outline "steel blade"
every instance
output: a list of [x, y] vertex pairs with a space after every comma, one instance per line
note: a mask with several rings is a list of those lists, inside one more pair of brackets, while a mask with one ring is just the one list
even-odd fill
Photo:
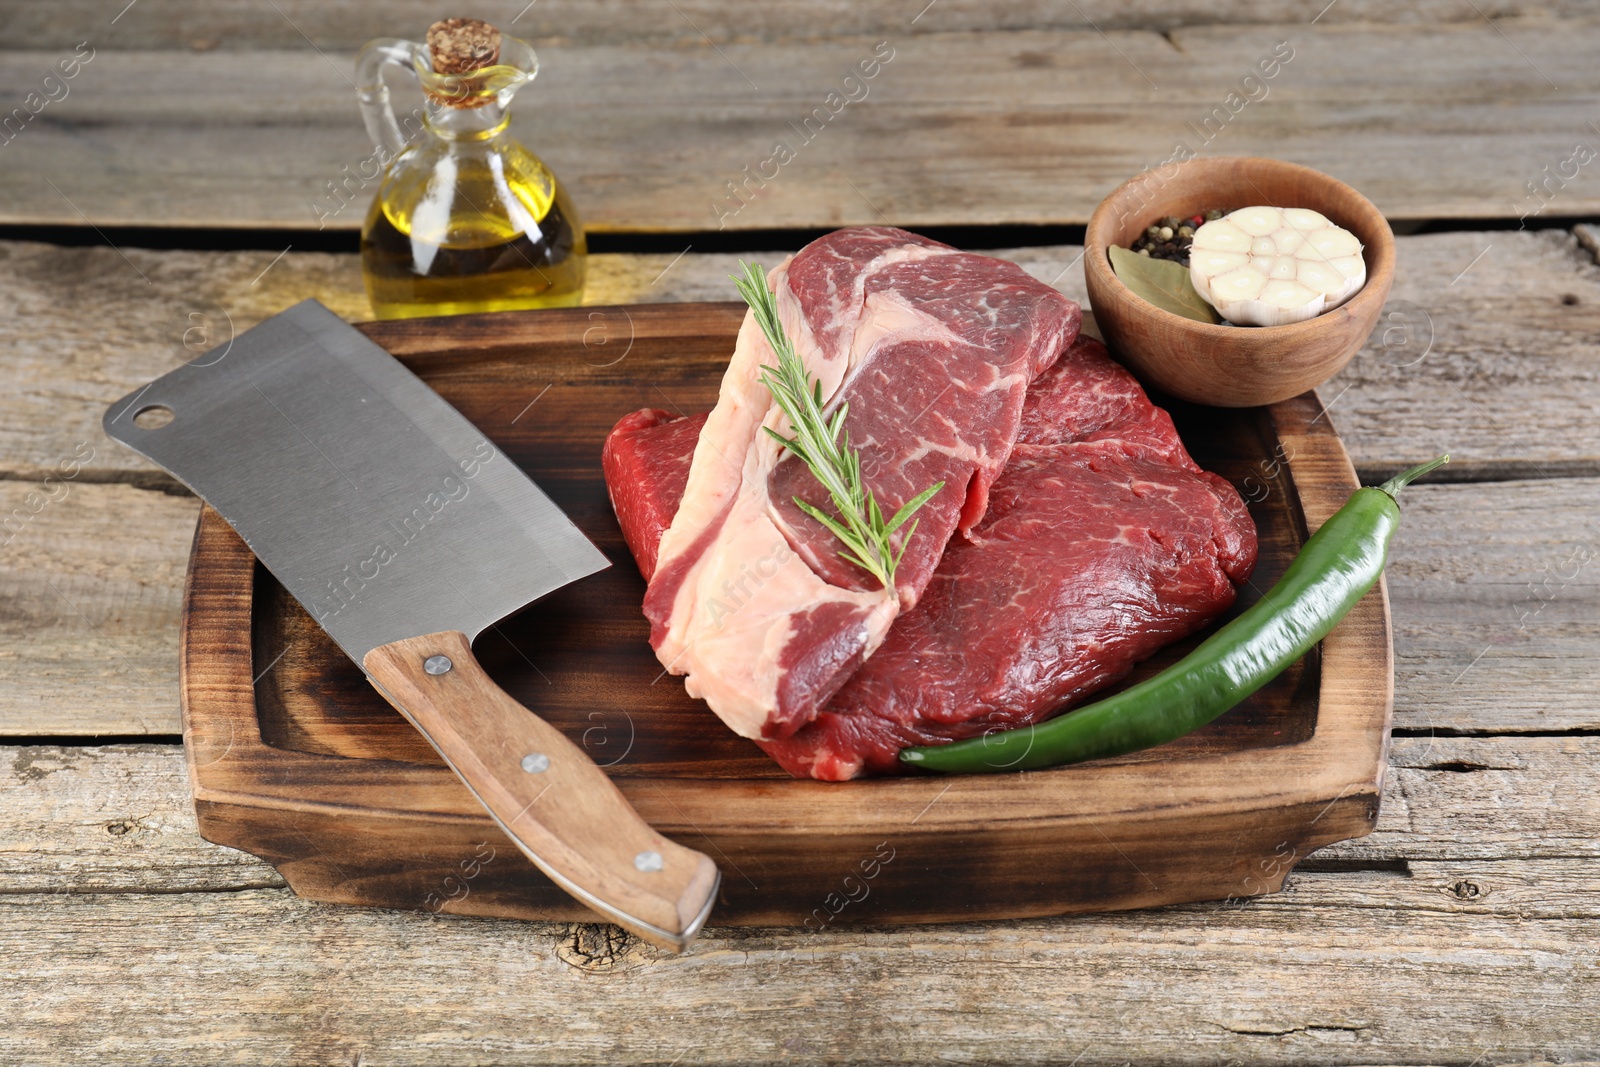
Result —
[[[549, 592], [610, 564], [553, 502], [471, 423], [393, 357], [317, 302], [308, 299], [113, 404], [103, 419], [108, 435], [152, 459], [194, 490], [229, 522], [264, 564], [357, 663], [372, 649], [395, 640], [454, 629], [470, 637]], [[170, 423], [148, 430], [135, 419], [149, 408], [170, 409]]]

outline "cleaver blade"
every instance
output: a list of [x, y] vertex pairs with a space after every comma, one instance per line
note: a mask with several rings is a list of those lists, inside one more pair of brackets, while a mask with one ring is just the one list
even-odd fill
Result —
[[500, 689], [477, 664], [470, 642], [485, 629], [550, 592], [609, 566], [609, 561], [544, 493], [467, 419], [383, 349], [314, 300], [307, 299], [114, 403], [102, 419], [107, 435], [163, 466], [215, 509], [388, 700], [425, 736], [511, 838], [552, 880], [599, 913], [665, 948], [685, 948], [708, 916], [719, 878], [712, 860], [656, 834], [583, 751]]

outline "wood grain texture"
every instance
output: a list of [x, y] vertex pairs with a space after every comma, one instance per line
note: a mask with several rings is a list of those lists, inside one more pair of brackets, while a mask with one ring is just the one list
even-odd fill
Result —
[[[176, 732], [176, 605], [195, 505], [187, 500], [93, 483], [112, 479], [170, 486], [170, 479], [99, 436], [103, 406], [193, 354], [182, 344], [187, 329], [242, 328], [304, 296], [314, 295], [350, 319], [366, 316], [354, 257], [289, 252], [273, 266], [275, 252], [159, 252], [97, 248], [65, 249], [25, 242], [0, 242], [0, 284], [20, 313], [0, 318], [0, 347], [11, 387], [0, 399], [0, 476], [18, 481], [5, 494], [7, 514], [85, 444], [96, 450], [66, 500], [50, 507], [0, 551], [7, 581], [30, 596], [0, 598], [0, 620], [26, 658], [0, 659], [12, 672], [0, 687], [0, 728], [10, 735]], [[1592, 369], [1600, 350], [1600, 269], [1572, 236], [1545, 232], [1402, 236], [1391, 309], [1405, 317], [1401, 334], [1379, 333], [1323, 394], [1360, 470], [1369, 482], [1446, 448], [1454, 454], [1450, 476], [1535, 478], [1600, 470], [1600, 402]], [[1417, 570], [1394, 571], [1399, 726], [1418, 729], [1568, 729], [1600, 726], [1591, 698], [1595, 605], [1590, 567], [1520, 629], [1523, 614], [1549, 598], [1548, 575], [1592, 535], [1585, 522], [1600, 509], [1593, 482], [1413, 490], [1401, 536], [1419, 552]], [[611, 302], [723, 298], [738, 256], [592, 256], [589, 298]], [[1083, 300], [1079, 248], [1061, 247], [1004, 251], [1040, 278]], [[616, 312], [598, 312], [582, 339], [599, 363], [626, 352], [630, 323]], [[43, 584], [65, 572], [99, 634]], [[128, 545], [158, 545], [163, 564], [127, 566]], [[124, 620], [119, 606], [155, 597], [168, 607]], [[104, 643], [102, 660], [80, 655], [86, 637]], [[57, 549], [70, 543], [75, 564], [66, 572]], [[105, 667], [127, 657], [140, 663], [134, 671]], [[1459, 684], [1454, 680], [1481, 651], [1486, 655]]]
[[[1600, 550], [1600, 479], [1556, 480], [1412, 487], [1405, 495], [1405, 515], [1388, 571], [1396, 647], [1396, 726], [1403, 730], [1499, 732], [1600, 729], [1600, 714], [1592, 695], [1600, 685], [1600, 668], [1589, 651], [1600, 638], [1600, 593], [1595, 562], [1583, 563], [1584, 549]], [[89, 484], [74, 487], [73, 497], [40, 514], [38, 527], [0, 552], [0, 619], [10, 655], [0, 659], [0, 735], [176, 734], [180, 729], [176, 693], [178, 602], [197, 505], [189, 499], [121, 486]], [[66, 590], [100, 630], [99, 634], [49, 590], [46, 579]], [[127, 565], [130, 546], [148, 546], [158, 561]], [[25, 494], [27, 483], [0, 483], [0, 498]], [[620, 744], [622, 721], [594, 739]], [[69, 560], [56, 555], [62, 544], [73, 545]]]
[[[1123, 179], [1172, 157], [1177, 143], [1208, 154], [1271, 155], [1316, 167], [1355, 186], [1392, 218], [1507, 218], [1527, 207], [1525, 183], [1555, 171], [1583, 135], [1600, 79], [1593, 60], [1594, 21], [1531, 18], [1439, 24], [1200, 27], [1172, 32], [1079, 29], [897, 34], [776, 42], [740, 39], [713, 48], [702, 38], [655, 44], [541, 44], [541, 78], [524, 95], [517, 127], [565, 180], [592, 231], [691, 231], [829, 226], [887, 219], [903, 225], [1084, 223], [1099, 200]], [[371, 151], [357, 113], [348, 52], [317, 53], [301, 42], [275, 52], [101, 52], [77, 74], [67, 98], [47, 106], [5, 146], [8, 180], [0, 190], [0, 222], [356, 229], [375, 186], [357, 175]], [[61, 55], [40, 50], [0, 53], [0, 99], [23, 101]], [[860, 103], [827, 96], [881, 41], [895, 52], [872, 80], [845, 87]], [[1551, 209], [1570, 216], [1600, 209], [1592, 182], [1567, 181]], [[773, 158], [777, 141], [794, 153], [732, 202], [726, 185]], [[1283, 40], [1294, 53], [1272, 80], [1240, 87]], [[328, 188], [348, 180], [348, 207]], [[800, 128], [819, 106], [827, 121]]]
[[[185, 533], [198, 510], [195, 500], [119, 485], [88, 484], [60, 474], [50, 482], [0, 481], [0, 733], [15, 735], [47, 733], [173, 734], [177, 697], [177, 636], [182, 582], [190, 539]], [[103, 453], [110, 443], [98, 439], [90, 448]]]
[[0, 972], [16, 1006], [0, 1048], [14, 1064], [101, 1062], [137, 1052], [173, 1063], [417, 1064], [649, 1063], [924, 1062], [955, 1056], [981, 1061], [1061, 1063], [1064, 1050], [1084, 1063], [1507, 1063], [1593, 1061], [1597, 1029], [1596, 920], [1407, 911], [1368, 906], [1179, 910], [1062, 922], [1019, 922], [1004, 932], [971, 925], [916, 931], [867, 931], [815, 937], [759, 929], [706, 942], [680, 961], [593, 929], [323, 909], [271, 889], [236, 894], [0, 898]]
[[277, 872], [253, 856], [204, 841], [198, 834], [182, 748], [171, 743], [88, 747], [32, 746], [0, 748], [0, 894], [233, 892], [240, 889], [280, 887], [285, 884]]
[[[1501, 1063], [1587, 1058], [1600, 1030], [1594, 899], [1600, 812], [1589, 785], [1600, 771], [1596, 738], [1398, 738], [1380, 826], [1371, 837], [1317, 851], [1276, 897], [1066, 920], [812, 934], [713, 929], [680, 961], [600, 926], [503, 922], [324, 907], [289, 896], [266, 864], [197, 838], [182, 755], [172, 746], [0, 749], [0, 970], [14, 1006], [0, 1044], [8, 1063], [75, 1062], [138, 1053], [175, 1063], [346, 1062], [526, 1062], [705, 1061], [921, 1060], [940, 1055], [1059, 1062], [1063, 1046], [1087, 1062], [1366, 1062]], [[757, 1021], [732, 1004], [762, 1003]], [[65, 1025], [93, 1014], [96, 1028]]]
[[1580, 224], [1574, 227], [1574, 235], [1582, 248], [1583, 248], [1600, 262], [1600, 226], [1592, 224]]
[[[544, 0], [529, 10], [515, 3], [486, 6], [481, 16], [538, 44], [551, 38], [597, 44], [629, 42], [680, 43], [810, 40], [825, 36], [1036, 29], [1142, 29], [1159, 31], [1206, 24], [1293, 23], [1309, 21], [1319, 11], [1295, 0], [1135, 0], [1086, 0], [1067, 6], [1036, 0], [996, 5], [977, 0], [940, 0], [936, 3], [859, 4], [838, 0], [772, 0], [760, 5], [730, 5], [712, 0], [605, 0]], [[244, 0], [225, 0], [200, 6], [181, 0], [144, 0], [117, 21], [90, 0], [69, 0], [44, 6], [9, 0], [0, 9], [6, 28], [0, 48], [70, 49], [87, 38], [106, 48], [217, 50], [300, 49], [309, 41], [321, 49], [352, 51], [376, 36], [419, 36], [432, 21], [458, 13], [447, 0], [383, 0], [363, 3], [280, 0], [276, 10]], [[1482, 22], [1488, 10], [1495, 18], [1584, 16], [1592, 10], [1579, 0], [1503, 2], [1486, 9], [1467, 0], [1424, 0], [1403, 5], [1374, 0], [1342, 0], [1322, 12], [1317, 24]]]
[[[1316, 852], [1276, 897], [1063, 920], [808, 933], [714, 928], [682, 959], [600, 926], [496, 921], [316, 906], [273, 886], [270, 868], [195, 837], [182, 757], [172, 746], [0, 749], [0, 979], [13, 999], [0, 1050], [7, 1063], [66, 1063], [163, 1056], [171, 1063], [352, 1063], [619, 1062], [923, 1061], [943, 1057], [1060, 1063], [1063, 1047], [1082, 1062], [1495, 1063], [1591, 1060], [1600, 1031], [1600, 935], [1594, 902], [1600, 810], [1588, 787], [1600, 769], [1600, 739], [1576, 738], [1397, 739], [1382, 823], [1374, 836]], [[66, 1025], [93, 1016], [97, 1027]]]
[[[945, 1056], [1059, 1063], [1064, 1048], [1084, 1063], [1183, 1062], [1507, 1063], [1592, 1059], [1600, 1025], [1595, 888], [1600, 812], [1589, 785], [1600, 772], [1600, 740], [1580, 738], [1397, 738], [1381, 825], [1373, 837], [1317, 851], [1277, 896], [1107, 916], [903, 930], [830, 930], [816, 935], [714, 928], [681, 960], [600, 926], [505, 922], [317, 906], [276, 888], [270, 867], [196, 837], [181, 754], [171, 746], [0, 749], [0, 973], [12, 999], [0, 1056], [14, 1064], [166, 1056], [169, 1063], [327, 1063], [532, 1062], [923, 1060]], [[66, 1025], [93, 1016], [97, 1027]]]
[[0, 474], [38, 480], [86, 442], [96, 450], [87, 470], [93, 480], [120, 479], [171, 487], [176, 483], [142, 458], [106, 439], [99, 419], [111, 401], [307, 296], [315, 296], [348, 320], [370, 317], [355, 256], [288, 253], [274, 266], [275, 252], [163, 252], [103, 247], [65, 248], [29, 242], [0, 242], [0, 269], [12, 313], [0, 317], [0, 349], [10, 387], [0, 402]]
[[[1323, 392], [1359, 472], [1373, 482], [1448, 448], [1453, 458], [1447, 477], [1500, 478], [1600, 473], [1600, 387], [1593, 370], [1600, 359], [1600, 267], [1572, 235], [1557, 230], [1520, 233], [1453, 233], [1397, 238], [1396, 282], [1379, 331]], [[96, 447], [91, 477], [172, 486], [172, 480], [132, 452], [105, 441], [98, 426], [105, 406], [173, 366], [305, 297], [316, 297], [349, 321], [370, 318], [354, 255], [286, 252], [207, 252], [63, 248], [31, 242], [0, 242], [0, 284], [20, 313], [0, 318], [0, 351], [13, 388], [0, 397], [0, 477], [40, 478], [85, 441]], [[591, 256], [586, 302], [596, 305], [728, 299], [739, 258], [773, 263], [790, 249], [763, 253]], [[1086, 301], [1079, 246], [997, 250], [1080, 302]], [[596, 310], [582, 338], [598, 364], [624, 355], [632, 325], [622, 312]]]
[[0, 974], [22, 1009], [0, 1037], [0, 1050], [14, 1063], [92, 1062], [139, 1052], [172, 1063], [514, 1063], [716, 1062], [926, 1062], [943, 1057], [1060, 1063], [1064, 1048], [1083, 1063], [1506, 1063], [1592, 1060], [1596, 1032], [1595, 921], [1409, 912], [1362, 906], [1309, 909], [1176, 910], [1137, 917], [1015, 924], [1002, 941], [982, 926], [843, 934], [821, 938], [757, 930], [708, 942], [678, 962], [594, 930], [321, 909], [271, 889], [232, 894], [18, 898], [0, 900]]
[[[504, 832], [546, 875], [584, 904], [656, 946], [680, 952], [694, 939], [711, 908], [720, 875], [709, 857], [669, 840], [644, 823], [589, 753], [500, 689], [477, 662], [468, 637], [457, 630], [402, 639], [370, 650], [362, 663], [377, 690], [432, 744]], [[443, 656], [442, 671], [424, 666]]]
[[1600, 664], [1592, 652], [1600, 638], [1600, 483], [1591, 478], [1408, 489], [1387, 575], [1396, 606], [1396, 724], [1409, 731], [1470, 730], [1474, 731], [1594, 729], [1599, 725]]
[[[1600, 806], [1588, 785], [1600, 771], [1600, 740], [1593, 737], [1403, 737], [1393, 740], [1379, 819], [1372, 835], [1319, 848], [1289, 876], [1288, 892], [1316, 890], [1317, 902], [1353, 906], [1362, 900], [1342, 894], [1337, 876], [1354, 873], [1370, 878], [1459, 864], [1510, 872], [1520, 862], [1571, 861], [1585, 886], [1596, 884], [1594, 861], [1600, 858]], [[285, 885], [269, 864], [244, 853], [199, 838], [183, 752], [174, 745], [120, 745], [99, 747], [17, 746], [0, 748], [0, 842], [0, 894], [218, 892]], [[1488, 892], [1444, 902], [1453, 908], [1513, 908], [1506, 898]], [[1555, 894], [1544, 906], [1577, 909], [1578, 900]], [[1251, 908], [1285, 898], [1270, 896], [1233, 902]], [[456, 860], [470, 858], [477, 844], [471, 841]], [[1524, 889], [1515, 908], [1529, 897]]]
[[1453, 477], [1547, 477], [1595, 471], [1600, 455], [1600, 395], [1592, 390], [1600, 354], [1600, 269], [1572, 237], [1548, 231], [1536, 234], [1460, 233], [1400, 240], [1395, 284], [1378, 329], [1348, 367], [1321, 390], [1343, 434], [1356, 443], [1358, 462], [1369, 477], [1388, 477], [1410, 463], [1449, 450]]

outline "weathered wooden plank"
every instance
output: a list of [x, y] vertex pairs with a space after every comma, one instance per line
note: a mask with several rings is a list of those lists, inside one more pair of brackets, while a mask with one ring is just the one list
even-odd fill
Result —
[[[1322, 390], [1359, 471], [1371, 478], [1448, 449], [1454, 457], [1448, 477], [1536, 477], [1600, 471], [1600, 390], [1594, 371], [1600, 356], [1600, 269], [1573, 237], [1558, 230], [1520, 233], [1451, 233], [1399, 238], [1397, 279], [1385, 324], [1344, 372]], [[0, 242], [0, 285], [19, 313], [0, 318], [0, 351], [5, 351], [12, 390], [0, 397], [0, 476], [40, 477], [84, 441], [97, 442], [96, 478], [152, 469], [139, 456], [103, 440], [98, 424], [107, 403], [304, 296], [315, 296], [350, 320], [370, 317], [354, 256], [293, 252], [198, 252], [65, 248], [29, 242]], [[730, 275], [742, 257], [772, 263], [783, 252], [707, 255], [593, 256], [586, 301], [597, 304], [730, 298]], [[1086, 300], [1078, 246], [1053, 246], [999, 251], [1080, 301]], [[626, 318], [597, 318], [596, 338], [625, 345]]]
[[251, 855], [204, 841], [199, 836], [182, 750], [178, 745], [121, 745], [87, 748], [30, 746], [0, 749], [0, 779], [5, 782], [4, 800], [0, 802], [0, 893], [152, 893], [224, 891], [285, 885], [274, 869]]
[[[84, 484], [69, 475], [70, 467], [50, 482], [0, 481], [0, 734], [169, 734], [178, 732], [177, 636], [182, 586], [197, 507], [195, 500], [121, 485]], [[102, 452], [109, 444], [97, 438], [86, 447]]]
[[[1491, 10], [1464, 0], [1427, 0], [1405, 4], [1363, 0], [1308, 5], [1298, 0], [1139, 0], [1133, 3], [1098, 0], [1062, 5], [1035, 0], [998, 5], [975, 0], [942, 0], [887, 4], [855, 4], [831, 0], [774, 0], [758, 5], [730, 5], [710, 0], [606, 2], [543, 0], [533, 7], [517, 3], [489, 5], [478, 14], [537, 43], [552, 38], [588, 43], [807, 40], [825, 36], [1036, 29], [1169, 29], [1196, 25], [1306, 22], [1315, 17], [1319, 24], [1366, 22], [1480, 23], [1488, 10], [1498, 19], [1519, 16], [1582, 16], [1591, 10], [1579, 1], [1496, 3]], [[0, 48], [69, 49], [87, 38], [106, 48], [143, 49], [244, 50], [303, 47], [308, 40], [324, 50], [354, 50], [373, 37], [419, 37], [431, 20], [459, 13], [458, 6], [439, 0], [383, 0], [377, 3], [331, 4], [314, 0], [282, 0], [273, 8], [241, 0], [196, 5], [185, 0], [141, 0], [124, 15], [88, 0], [71, 0], [44, 6], [11, 0], [0, 7], [6, 26]]]
[[[308, 904], [279, 888], [270, 867], [194, 837], [181, 754], [172, 746], [0, 749], [0, 977], [10, 997], [0, 1057], [14, 1063], [167, 1057], [167, 1062], [542, 1062], [988, 1059], [1099, 1062], [1499, 1062], [1589, 1059], [1600, 1036], [1600, 932], [1594, 904], [1600, 808], [1587, 787], [1600, 769], [1600, 739], [1576, 738], [1398, 739], [1377, 855], [1355, 842], [1320, 851], [1279, 896], [1074, 919], [871, 930], [711, 930], [687, 956], [675, 959], [604, 927], [459, 919]], [[93, 1015], [103, 1026], [66, 1025]]]
[[1600, 457], [1600, 393], [1594, 386], [1600, 362], [1600, 269], [1576, 240], [1555, 230], [1530, 233], [1453, 233], [1401, 240], [1394, 288], [1377, 331], [1346, 370], [1320, 390], [1363, 471], [1387, 476], [1417, 457], [1448, 450], [1453, 456], [1451, 477], [1540, 477], [1592, 471]]
[[1574, 234], [1580, 245], [1600, 262], [1600, 227], [1592, 224], [1580, 224], [1574, 228]]
[[1600, 665], [1593, 652], [1600, 644], [1600, 483], [1587, 479], [1428, 487], [1405, 495], [1403, 522], [1387, 568], [1396, 642], [1395, 725], [1401, 730], [1561, 730], [1600, 727]]
[[[150, 287], [111, 249], [70, 249], [0, 243], [0, 288], [14, 295], [25, 314], [0, 319], [0, 344], [16, 366], [13, 391], [0, 400], [0, 459], [15, 482], [0, 481], [0, 518], [23, 506], [46, 473], [94, 449], [81, 477], [65, 482], [68, 494], [22, 524], [0, 555], [0, 583], [19, 594], [0, 601], [0, 621], [10, 641], [0, 656], [0, 734], [176, 733], [175, 674], [177, 601], [195, 506], [189, 500], [86, 481], [145, 476], [141, 460], [103, 439], [97, 426], [104, 404], [177, 363], [191, 308], [214, 330], [225, 309], [239, 328], [310, 293], [351, 318], [363, 314], [349, 257], [291, 252], [272, 267], [273, 253], [126, 253], [152, 280]], [[1414, 490], [1391, 572], [1397, 654], [1396, 725], [1415, 730], [1547, 730], [1600, 727], [1594, 691], [1595, 583], [1585, 552], [1594, 550], [1600, 482], [1578, 479]], [[1478, 234], [1448, 234], [1401, 239], [1401, 282], [1413, 307], [1429, 308], [1437, 321], [1433, 351], [1409, 369], [1405, 349], [1383, 350], [1381, 334], [1324, 393], [1358, 463], [1370, 476], [1449, 448], [1468, 471], [1486, 475], [1596, 468], [1593, 374], [1600, 274], [1569, 237], [1548, 233], [1492, 235], [1506, 285], [1449, 283], [1448, 270], [1476, 254]], [[719, 298], [736, 257], [689, 255], [597, 258], [594, 300]], [[1082, 298], [1076, 249], [1060, 247], [1006, 253]], [[92, 306], [93, 312], [49, 316], [61, 302]], [[627, 321], [612, 316], [596, 326], [622, 332]]]
[[[1597, 916], [1593, 895], [1600, 882], [1600, 803], [1589, 784], [1600, 771], [1600, 739], [1593, 737], [1499, 737], [1487, 738], [1396, 738], [1378, 827], [1371, 836], [1320, 849], [1292, 879], [1293, 893], [1252, 901], [1247, 906], [1368, 906], [1475, 913]], [[174, 745], [119, 745], [102, 747], [27, 746], [0, 749], [0, 895], [46, 893], [156, 893], [222, 891], [284, 885], [270, 866], [243, 853], [199, 839], [181, 749]], [[1559, 871], [1561, 882], [1546, 888], [1530, 880], [1535, 870]], [[1438, 896], [1460, 879], [1476, 880], [1480, 889]], [[1284, 864], [1307, 859], [1284, 853]]]
[[[1405, 495], [1405, 519], [1388, 569], [1396, 650], [1395, 726], [1405, 731], [1540, 731], [1600, 728], [1600, 667], [1591, 651], [1600, 640], [1600, 590], [1595, 571], [1600, 549], [1600, 479], [1553, 480], [1419, 486]], [[0, 553], [0, 736], [174, 733], [179, 730], [176, 684], [179, 598], [196, 508], [192, 499], [125, 486], [67, 482], [64, 496], [27, 518]], [[38, 484], [0, 480], [0, 516], [15, 514]]]
[[1588, 772], [1587, 763], [1600, 755], [1600, 739], [1590, 736], [1536, 737], [1505, 736], [1489, 738], [1395, 737], [1378, 829], [1369, 837], [1345, 842], [1317, 854], [1319, 858], [1355, 860], [1485, 860], [1542, 857], [1590, 858], [1597, 848], [1594, 826], [1600, 821], [1600, 800], [1575, 785]]
[[1334, 858], [1321, 851], [1292, 873], [1282, 893], [1194, 908], [1225, 907], [1317, 909], [1351, 907], [1367, 907], [1400, 912], [1421, 911], [1465, 915], [1490, 914], [1542, 919], [1600, 918], [1593, 859], [1526, 859], [1504, 860], [1452, 859], [1396, 862], [1391, 866], [1362, 866], [1363, 860]]
[[[595, 231], [679, 231], [821, 226], [888, 219], [905, 225], [1081, 223], [1106, 192], [1129, 175], [1170, 158], [1180, 141], [1192, 152], [1277, 155], [1324, 169], [1358, 186], [1393, 218], [1507, 217], [1533, 208], [1524, 184], [1557, 172], [1577, 141], [1592, 137], [1589, 102], [1600, 90], [1593, 21], [1529, 19], [1425, 25], [1332, 24], [1194, 28], [1174, 32], [1069, 30], [878, 35], [788, 42], [734, 41], [714, 47], [703, 38], [653, 44], [547, 44], [539, 83], [527, 92], [518, 127], [573, 188], [581, 213]], [[278, 52], [97, 52], [58, 102], [43, 104], [5, 146], [8, 180], [0, 189], [0, 221], [195, 226], [356, 227], [362, 211], [323, 198], [370, 154], [349, 81], [350, 53], [316, 52], [301, 42]], [[0, 51], [0, 99], [25, 102], [62, 53]], [[808, 135], [801, 123], [882, 40], [894, 55], [878, 72]], [[1595, 183], [1563, 179], [1549, 212], [1575, 215], [1600, 209]], [[795, 156], [745, 188], [750, 201], [728, 200], [727, 182], [773, 158], [779, 141]], [[1271, 81], [1242, 81], [1286, 39], [1294, 54]]]
[[[32, 242], [0, 242], [0, 281], [15, 313], [0, 317], [0, 344], [10, 388], [0, 398], [0, 477], [40, 479], [87, 441], [96, 452], [85, 468], [96, 481], [115, 477], [170, 486], [172, 481], [138, 455], [105, 439], [99, 423], [110, 402], [303, 298], [314, 297], [352, 322], [371, 318], [356, 256], [318, 253], [156, 251], [102, 247], [67, 248]], [[590, 303], [611, 304], [638, 301], [728, 299], [728, 276], [738, 257], [660, 256], [593, 255], [586, 297]], [[597, 321], [596, 344], [626, 322]]]
[[1344, 906], [1189, 909], [1020, 923], [807, 934], [779, 930], [713, 931], [684, 957], [672, 958], [601, 928], [430, 917], [312, 905], [278, 889], [230, 893], [0, 897], [0, 976], [9, 994], [0, 1052], [9, 1062], [76, 1063], [135, 1058], [171, 1063], [706, 1063], [971, 1061], [1200, 1064], [1562, 1062], [1593, 1059], [1600, 1034], [1599, 923], [1588, 917], [1541, 918]]

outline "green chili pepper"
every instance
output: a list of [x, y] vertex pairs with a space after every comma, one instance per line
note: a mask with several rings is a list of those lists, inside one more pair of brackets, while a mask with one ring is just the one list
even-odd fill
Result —
[[1260, 600], [1217, 631], [1181, 661], [1156, 676], [1109, 697], [1048, 722], [945, 745], [903, 749], [898, 758], [912, 766], [951, 773], [986, 773], [1057, 766], [1142, 750], [1174, 740], [1214, 720], [1265, 685], [1322, 640], [1379, 579], [1400, 515], [1397, 499], [1404, 486], [1448, 461], [1447, 455], [1411, 469], [1376, 488], [1362, 488], [1309, 538], [1277, 584]]

